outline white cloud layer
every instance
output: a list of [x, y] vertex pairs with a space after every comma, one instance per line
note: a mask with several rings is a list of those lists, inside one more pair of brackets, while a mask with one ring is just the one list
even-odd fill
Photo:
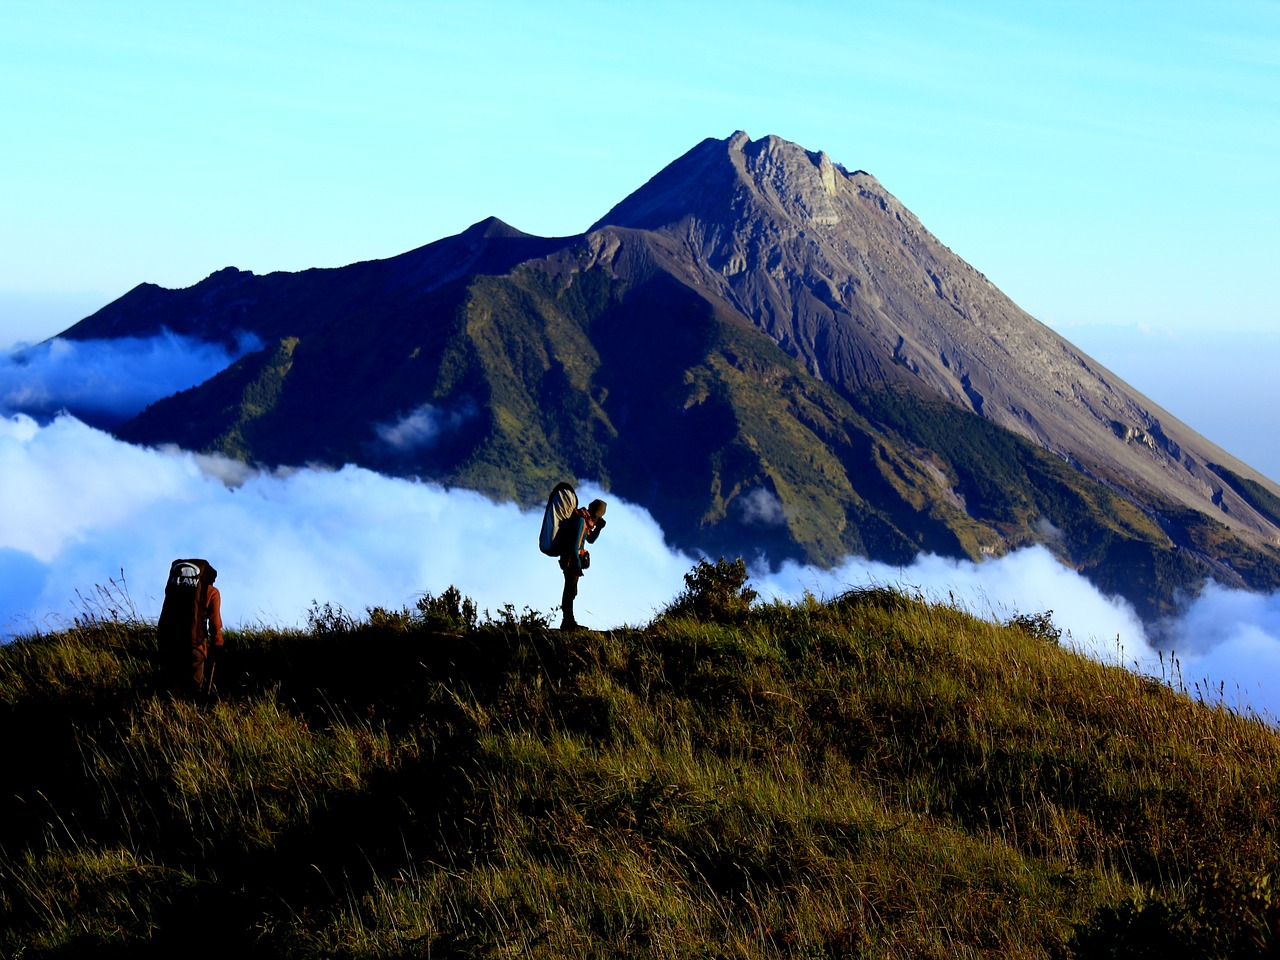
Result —
[[22, 345], [0, 357], [0, 411], [23, 412], [43, 418], [67, 409], [88, 422], [109, 427], [128, 419], [156, 400], [206, 381], [248, 351], [261, 348], [261, 342], [251, 334], [242, 334], [235, 350], [228, 352], [223, 346], [195, 340], [166, 331], [155, 337], [81, 341], [56, 338], [30, 346]]
[[[218, 568], [227, 619], [232, 623], [301, 623], [312, 600], [337, 604], [358, 614], [370, 605], [409, 606], [422, 591], [438, 593], [452, 584], [492, 611], [506, 603], [548, 611], [558, 603], [562, 581], [557, 564], [535, 549], [542, 517], [476, 494], [387, 477], [359, 468], [257, 472], [219, 458], [129, 446], [66, 415], [42, 427], [24, 414], [0, 419], [0, 470], [5, 488], [0, 501], [0, 631], [17, 632], [77, 613], [76, 595], [123, 573], [140, 614], [157, 616], [168, 564], [178, 556], [205, 556]], [[678, 591], [693, 560], [667, 549], [658, 525], [644, 512], [615, 501], [611, 507], [607, 541], [580, 592], [579, 619], [600, 626], [645, 622]], [[584, 484], [580, 497], [610, 496]]]
[[[561, 580], [557, 564], [535, 549], [542, 516], [474, 494], [380, 475], [360, 468], [261, 472], [215, 457], [129, 446], [66, 415], [43, 426], [23, 414], [0, 419], [0, 635], [56, 628], [81, 610], [77, 596], [122, 575], [140, 615], [157, 616], [169, 562], [179, 556], [203, 556], [217, 566], [229, 624], [302, 624], [312, 601], [339, 605], [356, 615], [373, 605], [397, 608], [453, 585], [492, 612], [508, 603], [549, 613], [559, 600]], [[857, 585], [900, 586], [994, 619], [1048, 610], [1073, 644], [1095, 657], [1159, 674], [1144, 629], [1127, 603], [1104, 596], [1038, 546], [980, 564], [923, 555], [905, 569], [852, 558], [830, 571], [789, 564], [774, 572], [756, 570], [752, 580], [763, 597], [833, 596]], [[1166, 632], [1174, 638], [1186, 685], [1229, 703], [1280, 716], [1280, 596], [1261, 596], [1210, 586]], [[644, 623], [678, 594], [695, 558], [670, 549], [648, 512], [583, 483], [580, 497], [610, 499], [609, 524], [577, 601], [579, 620], [596, 627]]]

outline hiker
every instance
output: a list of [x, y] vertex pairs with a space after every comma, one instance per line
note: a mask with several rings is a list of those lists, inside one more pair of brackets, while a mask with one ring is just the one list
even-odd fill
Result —
[[560, 566], [564, 575], [564, 586], [561, 603], [562, 615], [561, 631], [579, 629], [573, 608], [578, 589], [578, 581], [590, 563], [590, 555], [583, 544], [594, 544], [605, 526], [604, 514], [607, 506], [603, 500], [595, 499], [585, 508], [578, 508], [560, 524], [556, 540]]
[[160, 652], [169, 665], [170, 686], [174, 693], [198, 696], [211, 692], [213, 670], [224, 648], [220, 590], [214, 585], [218, 572], [206, 560], [186, 559], [173, 561], [165, 590], [165, 598], [157, 628], [157, 635]]

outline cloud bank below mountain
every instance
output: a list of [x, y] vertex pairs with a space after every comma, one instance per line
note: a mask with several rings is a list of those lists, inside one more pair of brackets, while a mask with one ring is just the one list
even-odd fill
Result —
[[[116, 424], [158, 398], [213, 376], [258, 343], [247, 334], [233, 351], [167, 333], [155, 338], [84, 342], [56, 339], [10, 352], [0, 364], [0, 464], [7, 494], [0, 505], [0, 635], [54, 627], [82, 611], [83, 596], [121, 576], [141, 616], [158, 615], [164, 569], [179, 555], [205, 555], [219, 567], [231, 623], [299, 624], [313, 602], [336, 604], [357, 614], [374, 605], [398, 607], [453, 584], [492, 611], [507, 603], [550, 613], [559, 596], [559, 570], [531, 548], [539, 517], [476, 494], [386, 477], [361, 468], [261, 471], [222, 457], [128, 446], [60, 411], [71, 410], [98, 424]], [[1156, 658], [1142, 625], [1127, 604], [1102, 594], [1039, 547], [980, 564], [923, 555], [907, 569], [851, 558], [830, 571], [792, 565], [753, 571], [753, 581], [765, 597], [830, 596], [867, 583], [900, 586], [994, 619], [1049, 609], [1072, 643], [1093, 656], [1153, 670]], [[1161, 625], [1165, 642], [1179, 652], [1187, 685], [1280, 714], [1280, 599], [1209, 586], [1179, 620]], [[645, 623], [678, 593], [695, 557], [672, 551], [649, 513], [614, 498], [609, 535], [578, 601], [581, 617], [599, 626]], [[381, 429], [379, 441], [391, 448], [428, 447], [474, 411], [424, 407]], [[763, 488], [748, 500], [750, 521], [766, 525], [783, 521], [784, 505]], [[584, 497], [608, 495], [584, 483]]]
[[[165, 571], [175, 556], [205, 556], [219, 568], [228, 623], [288, 626], [303, 623], [312, 602], [331, 603], [358, 614], [370, 606], [401, 607], [453, 585], [493, 612], [508, 603], [549, 613], [558, 601], [561, 580], [556, 564], [534, 549], [541, 516], [474, 494], [380, 475], [364, 469], [257, 471], [219, 457], [133, 447], [64, 414], [43, 425], [23, 414], [0, 418], [0, 471], [7, 487], [0, 503], [0, 633], [11, 635], [56, 628], [83, 610], [79, 596], [122, 576], [139, 615], [153, 618], [159, 611]], [[821, 597], [868, 584], [897, 586], [993, 619], [1048, 610], [1071, 643], [1092, 656], [1158, 673], [1146, 632], [1128, 605], [1103, 595], [1040, 547], [979, 564], [924, 555], [904, 569], [852, 557], [830, 571], [789, 564], [774, 572], [754, 570], [753, 582], [764, 598], [798, 598], [807, 590]], [[1280, 599], [1210, 586], [1165, 633], [1175, 641], [1185, 682], [1229, 703], [1280, 715]], [[645, 623], [678, 593], [696, 558], [670, 549], [648, 512], [584, 483], [580, 495], [611, 499], [610, 524], [579, 597], [579, 619], [598, 627]]]
[[45, 419], [65, 410], [94, 425], [111, 428], [141, 411], [151, 402], [204, 382], [243, 355], [262, 346], [253, 334], [242, 334], [232, 351], [219, 344], [202, 342], [167, 332], [155, 337], [86, 341], [55, 338], [34, 345], [17, 347], [0, 358], [0, 408], [7, 412], [21, 412]]

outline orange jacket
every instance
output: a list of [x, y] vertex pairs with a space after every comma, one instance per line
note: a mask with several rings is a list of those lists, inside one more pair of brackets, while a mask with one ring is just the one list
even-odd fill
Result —
[[221, 599], [220, 592], [216, 586], [210, 585], [207, 590], [205, 617], [208, 623], [208, 628], [206, 636], [213, 645], [219, 646], [223, 645], [223, 625], [221, 615]]

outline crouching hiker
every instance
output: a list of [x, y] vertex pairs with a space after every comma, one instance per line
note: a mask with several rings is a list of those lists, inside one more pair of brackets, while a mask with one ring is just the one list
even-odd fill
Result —
[[604, 514], [607, 506], [603, 500], [593, 500], [587, 508], [579, 508], [576, 493], [569, 483], [560, 483], [554, 488], [548, 501], [539, 542], [541, 551], [545, 554], [557, 557], [564, 576], [564, 585], [561, 603], [562, 617], [561, 630], [579, 629], [574, 613], [574, 603], [578, 590], [578, 581], [590, 564], [590, 555], [584, 544], [594, 544], [605, 526]]
[[175, 694], [196, 697], [211, 693], [213, 672], [224, 646], [220, 591], [214, 584], [218, 573], [207, 561], [200, 559], [179, 559], [172, 563], [165, 591], [165, 597], [157, 628], [158, 647], [168, 675], [170, 688]]

